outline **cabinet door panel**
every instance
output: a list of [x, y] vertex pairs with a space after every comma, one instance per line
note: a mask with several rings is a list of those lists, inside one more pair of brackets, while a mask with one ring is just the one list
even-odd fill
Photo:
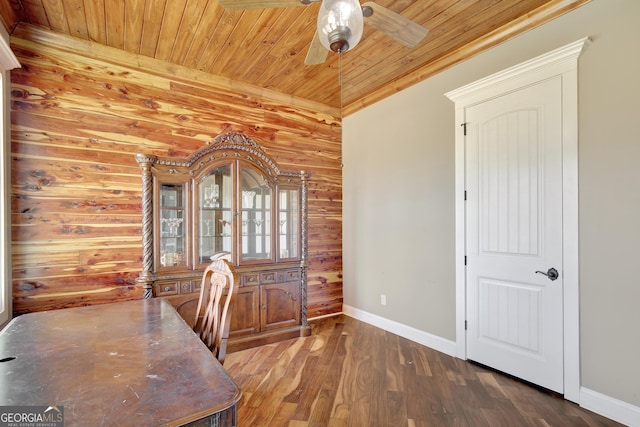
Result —
[[279, 259], [300, 259], [300, 235], [301, 231], [300, 216], [300, 201], [301, 197], [299, 187], [292, 188], [281, 188], [278, 192], [278, 234], [278, 255]]
[[231, 255], [234, 250], [233, 246], [234, 224], [233, 173], [231, 164], [226, 164], [213, 169], [198, 180], [196, 192], [197, 196], [198, 215], [196, 224], [198, 244], [196, 265], [204, 266], [210, 263], [212, 259], [216, 259], [220, 257], [227, 257], [232, 260]]
[[295, 282], [264, 285], [261, 288], [262, 320], [261, 325], [263, 330], [267, 330], [289, 326], [294, 326], [298, 324], [300, 319], [300, 310], [299, 283]]
[[236, 298], [231, 317], [230, 330], [230, 337], [237, 337], [247, 335], [258, 332], [260, 327], [259, 320], [259, 293], [257, 285], [249, 287], [243, 287], [239, 288]]
[[261, 172], [242, 163], [240, 174], [240, 182], [241, 192], [239, 197], [241, 217], [240, 242], [240, 264], [271, 261], [273, 252], [272, 227], [273, 195], [272, 185], [266, 177]]
[[189, 189], [186, 183], [159, 182], [157, 193], [158, 216], [155, 221], [156, 245], [156, 265], [161, 270], [182, 269], [188, 266], [189, 253], [188, 240], [189, 233], [188, 222], [187, 196]]

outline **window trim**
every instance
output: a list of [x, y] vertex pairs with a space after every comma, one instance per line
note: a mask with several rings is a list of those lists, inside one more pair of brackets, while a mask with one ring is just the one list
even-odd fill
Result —
[[11, 238], [11, 200], [10, 196], [11, 190], [11, 170], [10, 166], [11, 150], [11, 139], [10, 70], [21, 66], [10, 47], [10, 36], [4, 27], [0, 25], [0, 89], [2, 93], [2, 101], [0, 105], [0, 116], [2, 120], [0, 130], [0, 242], [2, 246], [2, 257], [0, 257], [0, 328], [12, 318], [12, 299]]

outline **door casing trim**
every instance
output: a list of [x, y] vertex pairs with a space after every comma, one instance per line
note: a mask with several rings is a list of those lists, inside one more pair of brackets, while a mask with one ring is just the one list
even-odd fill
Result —
[[579, 404], [580, 388], [579, 260], [578, 197], [578, 58], [591, 41], [586, 37], [579, 40], [444, 94], [455, 103], [455, 215], [456, 233], [455, 237], [456, 273], [456, 356], [466, 360], [466, 268], [465, 264], [466, 246], [465, 207], [465, 141], [464, 128], [466, 108], [559, 75], [562, 83], [562, 145], [563, 159], [562, 163], [563, 209], [563, 264], [561, 268], [564, 282], [563, 298], [564, 398]]

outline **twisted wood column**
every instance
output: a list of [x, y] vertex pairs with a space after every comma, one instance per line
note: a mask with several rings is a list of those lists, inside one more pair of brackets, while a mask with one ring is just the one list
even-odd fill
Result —
[[140, 154], [136, 154], [136, 160], [140, 166], [142, 174], [142, 237], [143, 259], [143, 269], [136, 282], [143, 286], [143, 297], [146, 299], [152, 298], [153, 294], [152, 286], [153, 278], [153, 210], [152, 190], [153, 180], [151, 170], [151, 166], [158, 159], [154, 156], [148, 156]]
[[307, 233], [308, 235], [308, 221], [307, 217], [308, 211], [308, 179], [310, 175], [304, 171], [300, 171], [300, 175], [302, 183], [301, 193], [301, 240], [302, 244], [301, 259], [302, 280], [301, 285], [301, 318], [303, 330], [310, 330], [307, 316], [308, 310], [308, 304], [307, 289], [308, 283], [307, 274], [308, 252]]

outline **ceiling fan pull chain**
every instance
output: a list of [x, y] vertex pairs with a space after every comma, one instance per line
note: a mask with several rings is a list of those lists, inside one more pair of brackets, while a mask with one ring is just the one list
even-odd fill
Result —
[[342, 72], [342, 52], [338, 52], [339, 73], [339, 79], [340, 99], [340, 115], [341, 123], [342, 125], [342, 121], [343, 95]]

